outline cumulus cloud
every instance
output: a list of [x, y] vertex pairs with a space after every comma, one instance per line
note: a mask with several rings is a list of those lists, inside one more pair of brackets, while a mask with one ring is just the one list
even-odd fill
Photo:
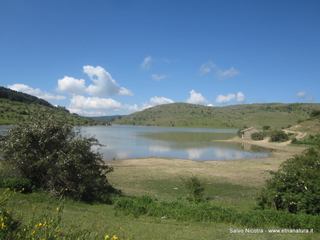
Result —
[[196, 104], [198, 104], [203, 105], [207, 103], [207, 101], [203, 96], [201, 93], [197, 92], [196, 91], [192, 89], [189, 93], [190, 95], [188, 99], [187, 98], [187, 103]]
[[64, 78], [58, 80], [58, 90], [63, 92], [67, 92], [71, 93], [78, 94], [84, 93], [86, 88], [84, 79], [77, 79], [72, 77], [66, 76], [62, 77]]
[[232, 78], [238, 75], [239, 75], [240, 71], [233, 67], [232, 67], [225, 69], [221, 68], [211, 61], [208, 61], [200, 66], [200, 70], [199, 70], [201, 75], [206, 75], [210, 73], [212, 73], [220, 79], [227, 79]]
[[216, 99], [216, 102], [219, 103], [227, 103], [232, 101], [241, 102], [245, 101], [245, 96], [242, 92], [238, 92], [236, 93], [230, 93], [226, 95], [218, 95]]
[[87, 97], [79, 95], [73, 95], [70, 101], [69, 109], [71, 112], [83, 115], [91, 115], [93, 116], [110, 114], [110, 112], [121, 110], [123, 106], [121, 103], [111, 98], [89, 97]]
[[38, 88], [33, 88], [27, 85], [19, 83], [15, 84], [6, 86], [13, 90], [26, 93], [48, 101], [53, 100], [61, 100], [65, 99], [65, 96], [59, 95], [57, 95], [43, 91]]
[[146, 56], [141, 64], [141, 68], [145, 70], [146, 70], [150, 69], [153, 60], [151, 56], [147, 56], [147, 58]]
[[152, 80], [158, 81], [163, 80], [167, 78], [167, 76], [163, 74], [152, 74], [151, 76]]
[[58, 88], [60, 91], [67, 92], [73, 94], [88, 94], [95, 97], [108, 97], [114, 95], [125, 95], [129, 96], [133, 95], [129, 89], [119, 86], [117, 82], [113, 79], [110, 73], [106, 71], [103, 67], [99, 66], [93, 67], [95, 66], [87, 65], [83, 67], [83, 72], [90, 78], [91, 82], [87, 87], [85, 79], [77, 79], [73, 77], [66, 76], [63, 78], [58, 80]]
[[94, 96], [102, 97], [105, 96], [109, 96], [117, 94], [122, 95], [132, 95], [131, 91], [123, 87], [120, 87], [112, 77], [110, 73], [108, 72], [103, 68], [99, 66], [95, 67], [88, 65], [83, 67], [83, 71], [89, 76], [93, 83], [89, 85], [86, 89], [86, 91], [90, 94]]

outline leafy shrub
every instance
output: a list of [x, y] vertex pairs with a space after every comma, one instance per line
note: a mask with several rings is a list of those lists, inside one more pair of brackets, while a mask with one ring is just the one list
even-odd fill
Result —
[[3, 155], [3, 159], [19, 171], [21, 176], [30, 180], [33, 185], [59, 195], [69, 196], [75, 199], [88, 201], [101, 200], [105, 200], [110, 193], [114, 193], [115, 189], [110, 185], [106, 178], [106, 174], [113, 170], [110, 166], [105, 165], [100, 154], [92, 151], [92, 146], [98, 142], [95, 139], [85, 138], [76, 133], [71, 126], [55, 119], [51, 116], [45, 115], [40, 115], [35, 117], [29, 122], [24, 122], [9, 131], [4, 141], [1, 142], [1, 148]]
[[193, 176], [191, 177], [185, 181], [185, 184], [188, 194], [187, 198], [189, 201], [200, 202], [205, 200], [204, 193], [204, 189], [203, 185], [197, 177]]
[[251, 139], [257, 141], [259, 140], [263, 140], [264, 138], [264, 133], [262, 132], [256, 132], [252, 134], [251, 135]]
[[289, 136], [283, 131], [279, 130], [274, 130], [276, 131], [272, 131], [270, 135], [270, 141], [273, 142], [282, 142], [287, 141], [289, 140]]
[[307, 150], [302, 154], [289, 159], [282, 164], [277, 172], [272, 172], [272, 178], [268, 180], [266, 186], [258, 198], [258, 203], [261, 208], [274, 208], [278, 210], [284, 210], [293, 213], [301, 212], [309, 214], [320, 214], [320, 204], [319, 206], [320, 198], [320, 153], [319, 149], [312, 148]]
[[23, 193], [28, 193], [32, 192], [33, 187], [32, 184], [31, 180], [30, 180], [26, 178], [12, 177], [8, 177], [10, 178], [4, 178], [0, 180], [0, 187], [4, 188], [8, 188], [11, 190], [17, 191]]

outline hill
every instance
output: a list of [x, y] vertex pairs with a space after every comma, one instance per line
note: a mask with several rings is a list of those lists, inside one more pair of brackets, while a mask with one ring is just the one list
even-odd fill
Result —
[[252, 126], [256, 127], [269, 126], [273, 128], [285, 128], [303, 121], [307, 120], [312, 112], [320, 110], [320, 104], [299, 103], [289, 104], [274, 103], [262, 104], [247, 104], [219, 107], [210, 107], [184, 103], [173, 103], [153, 107], [123, 117], [114, 121], [117, 124], [139, 125], [162, 126], [191, 127], [204, 127], [227, 128], [240, 128], [246, 126]]
[[52, 115], [57, 118], [63, 119], [67, 122], [74, 125], [79, 125], [94, 124], [97, 122], [95, 121], [75, 114], [71, 114], [69, 111], [62, 107], [56, 107], [44, 100], [31, 95], [11, 90], [11, 89], [0, 87], [0, 125], [16, 124], [22, 121], [26, 120], [31, 116], [37, 113], [46, 113]]

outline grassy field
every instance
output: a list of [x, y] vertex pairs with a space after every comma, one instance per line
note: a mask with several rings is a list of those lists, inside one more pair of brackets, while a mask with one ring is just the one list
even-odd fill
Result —
[[0, 125], [13, 125], [26, 120], [32, 116], [39, 113], [44, 113], [49, 114], [58, 119], [62, 119], [67, 122], [74, 125], [79, 125], [94, 124], [95, 121], [87, 118], [72, 114], [68, 112], [61, 108], [52, 107], [52, 108], [45, 106], [39, 104], [27, 103], [0, 98]]
[[286, 128], [290, 125], [294, 125], [301, 121], [305, 120], [309, 117], [311, 110], [320, 110], [320, 104], [304, 104], [300, 103], [294, 104], [282, 104], [278, 103], [270, 104], [246, 104], [221, 107], [209, 107], [184, 103], [174, 103], [153, 107], [115, 120], [114, 123], [122, 124], [139, 125], [164, 126], [187, 127], [204, 127], [227, 128], [240, 128], [244, 126], [250, 126], [261, 127], [267, 125], [271, 126], [273, 128]]
[[[289, 156], [301, 152], [304, 148], [288, 146], [282, 151], [276, 151], [271, 157], [258, 160], [224, 161], [200, 162], [184, 160], [150, 159], [111, 161], [110, 164], [114, 167], [114, 171], [109, 177], [112, 184], [122, 190], [125, 195], [136, 196], [148, 195], [163, 201], [169, 201], [186, 198], [186, 192], [184, 181], [191, 176], [197, 176], [204, 183], [206, 196], [210, 201], [218, 206], [236, 209], [243, 212], [254, 209], [256, 205], [255, 199], [265, 180], [269, 176], [268, 171], [277, 169], [280, 163]], [[187, 221], [179, 221], [163, 217], [141, 216], [137, 218], [131, 215], [126, 215], [115, 209], [113, 205], [99, 204], [89, 204], [67, 200], [64, 204], [63, 223], [65, 229], [71, 228], [81, 230], [87, 230], [97, 233], [102, 237], [106, 233], [111, 234], [115, 233], [124, 239], [206, 239], [256, 239], [260, 240], [275, 239], [319, 239], [320, 234], [273, 234], [269, 233], [259, 234], [231, 234], [228, 229], [233, 228], [243, 229], [245, 227], [223, 223]], [[8, 203], [8, 207], [17, 217], [21, 218], [26, 222], [47, 213], [53, 214], [60, 203], [57, 199], [51, 197], [47, 194], [39, 192], [25, 195], [18, 193], [14, 195]]]

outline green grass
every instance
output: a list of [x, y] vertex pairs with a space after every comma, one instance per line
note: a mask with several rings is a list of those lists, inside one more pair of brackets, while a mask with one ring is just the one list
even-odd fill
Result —
[[49, 114], [58, 119], [62, 119], [67, 122], [74, 125], [78, 125], [95, 124], [95, 121], [87, 118], [72, 114], [60, 108], [52, 108], [38, 104], [28, 103], [21, 102], [8, 100], [6, 99], [0, 98], [0, 125], [13, 125], [26, 120], [31, 116], [37, 113], [44, 113]]
[[[312, 234], [308, 235], [300, 234], [229, 234], [229, 227], [244, 229], [240, 226], [226, 223], [187, 221], [180, 221], [173, 219], [163, 218], [156, 216], [141, 216], [137, 218], [131, 215], [124, 214], [120, 211], [115, 210], [113, 205], [97, 204], [89, 204], [67, 200], [64, 203], [63, 223], [64, 229], [75, 228], [79, 231], [89, 230], [103, 236], [106, 232], [111, 233], [115, 233], [125, 239], [140, 239], [138, 240], [148, 239], [160, 240], [167, 239], [184, 239], [188, 240], [201, 239], [243, 239], [247, 240], [255, 239], [259, 240], [276, 239], [291, 239], [295, 240], [302, 239], [318, 239], [320, 234]], [[15, 217], [22, 218], [25, 223], [36, 217], [45, 214], [53, 214], [57, 205], [59, 205], [59, 201], [50, 197], [45, 193], [34, 193], [26, 195], [16, 193], [8, 204], [8, 208], [15, 213]]]
[[294, 104], [282, 104], [278, 103], [270, 104], [247, 104], [222, 107], [211, 107], [182, 103], [174, 103], [153, 107], [121, 118], [114, 121], [116, 123], [120, 124], [141, 125], [164, 126], [187, 127], [204, 127], [227, 128], [240, 128], [244, 126], [250, 126], [261, 127], [267, 125], [279, 129], [291, 125], [295, 125], [299, 121], [308, 119], [312, 110], [320, 110], [320, 104], [304, 104], [300, 103]]

